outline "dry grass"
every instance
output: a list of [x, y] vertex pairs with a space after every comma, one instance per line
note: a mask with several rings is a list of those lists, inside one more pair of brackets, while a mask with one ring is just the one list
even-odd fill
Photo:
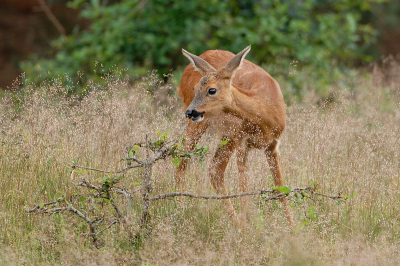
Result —
[[[298, 223], [294, 233], [289, 233], [283, 212], [277, 202], [264, 203], [257, 197], [252, 197], [246, 235], [240, 235], [227, 217], [220, 202], [190, 199], [184, 203], [170, 200], [160, 201], [152, 206], [152, 230], [146, 238], [134, 241], [131, 236], [138, 228], [134, 225], [118, 225], [104, 233], [105, 246], [98, 250], [91, 245], [88, 239], [80, 236], [80, 232], [85, 231], [85, 225], [75, 217], [65, 214], [46, 216], [27, 215], [24, 210], [34, 203], [51, 201], [61, 194], [85, 193], [84, 189], [76, 189], [70, 180], [69, 170], [63, 166], [75, 158], [80, 165], [109, 169], [123, 166], [126, 146], [142, 140], [147, 133], [154, 138], [156, 129], [172, 136], [184, 135], [185, 123], [179, 100], [174, 97], [162, 97], [170, 88], [151, 78], [133, 88], [121, 81], [111, 79], [107, 88], [97, 89], [80, 100], [66, 96], [67, 91], [55, 82], [37, 88], [31, 86], [18, 94], [6, 95], [0, 107], [0, 177], [0, 247], [4, 252], [0, 256], [0, 264], [134, 265], [230, 265], [234, 264], [247, 265], [390, 265], [400, 261], [400, 88], [399, 65], [393, 65], [384, 71], [376, 69], [373, 75], [355, 76], [354, 86], [337, 94], [332, 102], [327, 102], [318, 107], [313, 104], [295, 104], [288, 108], [288, 124], [280, 149], [282, 166], [286, 183], [289, 187], [306, 186], [314, 180], [320, 183], [321, 190], [327, 193], [357, 194], [354, 198], [340, 205], [330, 200], [306, 201], [306, 204], [292, 207]], [[250, 190], [274, 186], [261, 151], [253, 151], [250, 156]], [[169, 160], [158, 164], [153, 171], [154, 193], [174, 191], [173, 166]], [[187, 174], [189, 191], [204, 194], [214, 193], [209, 181], [199, 162], [193, 162]], [[235, 163], [229, 163], [226, 175], [228, 191], [237, 192], [237, 172]], [[122, 184], [132, 189], [140, 183], [141, 170], [134, 170], [125, 175]], [[215, 149], [219, 139], [211, 132], [200, 141]], [[94, 182], [103, 175], [86, 171], [75, 176], [77, 182], [81, 176]], [[140, 211], [140, 202], [137, 197], [133, 214], [135, 219]], [[112, 208], [104, 206], [101, 212], [112, 213]], [[313, 95], [308, 95], [309, 102], [313, 102]], [[157, 96], [146, 92], [150, 88]]]

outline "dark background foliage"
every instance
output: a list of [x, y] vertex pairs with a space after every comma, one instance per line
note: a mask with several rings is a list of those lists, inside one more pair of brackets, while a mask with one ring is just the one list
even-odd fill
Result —
[[[106, 1], [94, 0], [52, 1], [50, 7], [54, 12], [68, 32], [58, 37], [53, 25], [43, 17], [36, 22], [52, 27], [53, 33], [41, 35], [42, 49], [32, 49], [27, 52], [37, 52], [30, 55], [28, 60], [21, 61], [14, 58], [14, 62], [25, 75], [27, 82], [37, 83], [56, 76], [70, 77], [63, 82], [70, 82], [72, 92], [78, 92], [90, 82], [101, 82], [101, 76], [109, 72], [127, 73], [131, 79], [136, 79], [153, 69], [157, 69], [160, 75], [174, 71], [178, 80], [183, 67], [188, 63], [181, 53], [181, 47], [193, 53], [200, 54], [209, 49], [223, 49], [236, 53], [248, 45], [252, 44], [252, 50], [247, 59], [262, 66], [284, 86], [288, 94], [301, 96], [304, 90], [313, 90], [325, 97], [329, 91], [329, 86], [337, 84], [339, 79], [346, 86], [346, 75], [352, 67], [365, 65], [383, 55], [396, 54], [400, 48], [394, 37], [400, 32], [399, 22], [400, 4], [396, 1], [372, 0], [342, 0], [338, 1], [326, 0], [236, 0], [194, 0], [190, 1], [136, 0]], [[35, 8], [34, 1], [26, 2], [28, 11]]]

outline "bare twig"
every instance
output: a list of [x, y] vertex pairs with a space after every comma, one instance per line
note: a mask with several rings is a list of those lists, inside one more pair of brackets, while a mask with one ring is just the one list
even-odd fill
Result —
[[320, 196], [325, 197], [332, 199], [347, 199], [345, 198], [339, 194], [338, 196], [333, 196], [320, 193], [316, 192], [312, 190], [310, 192], [311, 194]]
[[[274, 193], [278, 191], [272, 189], [270, 190], [260, 190], [241, 193], [228, 195], [202, 195], [184, 192], [175, 192], [167, 193], [155, 196], [150, 198], [151, 202], [153, 200], [165, 199], [173, 197], [178, 197], [182, 196], [195, 198], [206, 199], [216, 199], [218, 200], [234, 198], [246, 196], [259, 195], [263, 195], [269, 193]], [[314, 193], [313, 188], [309, 187], [304, 188], [292, 188], [290, 193], [281, 193], [271, 196], [263, 198], [266, 200], [277, 199], [285, 197], [294, 192], [299, 192], [306, 191], [311, 193], [317, 195], [334, 199], [346, 199], [341, 196], [332, 196], [315, 192]]]
[[[51, 202], [45, 203], [44, 202], [42, 206], [47, 206], [57, 204], [63, 200], [64, 199], [58, 199], [58, 200]], [[31, 209], [26, 211], [29, 212], [35, 212], [35, 211], [40, 209], [40, 205], [42, 204], [35, 204], [35, 206]]]
[[40, 213], [45, 213], [52, 214], [61, 212], [65, 211], [69, 211], [75, 214], [88, 223], [89, 227], [91, 233], [89, 234], [92, 238], [92, 240], [94, 244], [98, 249], [101, 245], [97, 237], [97, 234], [95, 230], [97, 224], [103, 221], [103, 218], [96, 218], [92, 220], [90, 219], [83, 213], [77, 209], [70, 203], [63, 199], [64, 200], [58, 200], [54, 202], [44, 203], [43, 206], [46, 206], [53, 205], [59, 202], [63, 201], [69, 206], [65, 207], [53, 208], [52, 209], [44, 208], [40, 209], [40, 205], [37, 205], [32, 209], [28, 211], [31, 212], [36, 211]]
[[91, 220], [85, 215], [77, 209], [72, 206], [72, 204], [68, 203], [67, 203], [69, 207], [69, 209], [68, 210], [74, 213], [80, 217], [88, 223], [91, 224], [97, 220]]
[[99, 192], [102, 192], [102, 188], [98, 187], [95, 186], [91, 184], [83, 178], [82, 178], [81, 182], [77, 183], [76, 182], [76, 186], [80, 186], [87, 187], [91, 189], [95, 190]]
[[132, 198], [132, 194], [133, 194], [141, 190], [141, 185], [140, 187], [136, 189], [132, 192], [131, 193], [122, 188], [123, 189], [118, 188], [114, 190], [116, 191], [113, 191], [118, 194], [123, 194], [127, 199], [130, 198], [130, 199]]
[[118, 206], [113, 199], [113, 198], [110, 197], [110, 201], [112, 205], [118, 214], [118, 215], [120, 218], [124, 217], [124, 215], [122, 211], [120, 210]]
[[115, 220], [111, 222], [110, 225], [105, 228], [104, 228], [98, 232], [94, 233], [90, 233], [86, 234], [87, 233], [80, 234], [83, 236], [90, 236], [97, 235], [95, 236], [99, 235], [106, 230], [110, 228], [117, 223], [121, 222], [119, 220]]
[[174, 141], [172, 145], [166, 146], [163, 147], [158, 150], [160, 151], [156, 153], [154, 157], [147, 160], [146, 163], [150, 164], [154, 164], [157, 161], [161, 159], [163, 159], [168, 156], [170, 151], [172, 150], [173, 146], [173, 145], [177, 143], [177, 141]]
[[143, 162], [134, 156], [130, 157], [128, 157], [124, 159], [121, 160], [132, 160], [136, 162], [140, 165], [144, 165], [144, 162]]
[[57, 29], [61, 35], [66, 35], [66, 33], [65, 29], [60, 22], [52, 12], [51, 10], [45, 1], [46, 0], [38, 0], [39, 3], [42, 9], [48, 18], [53, 24]]
[[[258, 195], [267, 194], [265, 193], [273, 192], [273, 190], [258, 190], [260, 191], [255, 191], [236, 194], [228, 195], [202, 195], [190, 193], [182, 192], [175, 192], [158, 195], [151, 198], [149, 199], [152, 200], [156, 200], [169, 198], [174, 197], [182, 196], [195, 198], [206, 199], [215, 199], [219, 200], [226, 199], [241, 197], [245, 196]], [[279, 195], [287, 195], [284, 193], [279, 193], [281, 194], [276, 194]], [[276, 195], [272, 196], [275, 197]]]
[[[126, 212], [126, 216], [128, 217], [130, 213], [132, 197], [132, 195], [124, 190], [125, 189], [117, 189], [116, 188], [115, 193], [122, 194], [126, 197], [127, 201]], [[141, 187], [139, 188], [132, 193], [138, 192], [141, 188]]]
[[133, 168], [143, 167], [145, 165], [139, 164], [137, 165], [129, 166], [125, 168], [119, 170], [113, 171], [108, 171], [94, 168], [81, 166], [75, 165], [74, 165], [69, 168], [75, 169], [73, 168], [78, 168], [88, 170], [96, 171], [104, 173], [117, 174], [121, 173]]

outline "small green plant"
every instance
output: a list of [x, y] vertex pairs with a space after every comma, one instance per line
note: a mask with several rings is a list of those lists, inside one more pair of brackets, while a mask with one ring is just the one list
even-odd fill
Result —
[[221, 150], [225, 145], [227, 145], [230, 140], [228, 137], [227, 139], [223, 140], [220, 141], [220, 146]]
[[284, 186], [281, 186], [277, 187], [273, 187], [273, 190], [277, 192], [282, 193], [288, 194], [292, 192], [291, 191], [288, 187]]

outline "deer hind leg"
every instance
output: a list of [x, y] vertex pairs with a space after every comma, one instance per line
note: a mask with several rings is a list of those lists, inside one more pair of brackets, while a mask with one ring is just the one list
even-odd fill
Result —
[[[249, 148], [246, 142], [243, 142], [237, 149], [237, 164], [239, 175], [239, 193], [242, 193], [247, 191], [248, 190], [248, 186], [247, 161]], [[240, 215], [239, 213], [240, 226], [244, 229], [245, 229], [247, 214], [247, 207], [248, 197], [241, 197], [240, 200]]]
[[[279, 143], [278, 140], [273, 140], [273, 141], [267, 148], [265, 152], [266, 152], [267, 159], [269, 166], [269, 168], [273, 177], [275, 185], [278, 186], [284, 186], [284, 183], [279, 163], [278, 146]], [[288, 221], [291, 226], [294, 226], [293, 214], [292, 214], [290, 206], [288, 206], [288, 201], [285, 197], [285, 199], [281, 199], [281, 202]]]
[[[236, 147], [236, 143], [230, 139], [227, 144], [222, 147], [218, 148], [212, 160], [212, 163], [210, 167], [209, 173], [211, 182], [217, 194], [227, 195], [227, 192], [224, 181], [224, 174], [228, 163], [230, 158]], [[239, 225], [239, 221], [230, 199], [223, 200], [227, 210], [229, 217], [233, 220]]]
[[[188, 123], [186, 131], [185, 139], [183, 144], [184, 148], [183, 146], [184, 151], [192, 151], [195, 147], [199, 140], [206, 130], [208, 126], [208, 124], [203, 122], [204, 123], [195, 123], [189, 120]], [[179, 166], [176, 170], [175, 173], [175, 177], [177, 184], [178, 188], [181, 192], [185, 190], [185, 175], [188, 163], [189, 163], [189, 158], [182, 158], [182, 159]]]

